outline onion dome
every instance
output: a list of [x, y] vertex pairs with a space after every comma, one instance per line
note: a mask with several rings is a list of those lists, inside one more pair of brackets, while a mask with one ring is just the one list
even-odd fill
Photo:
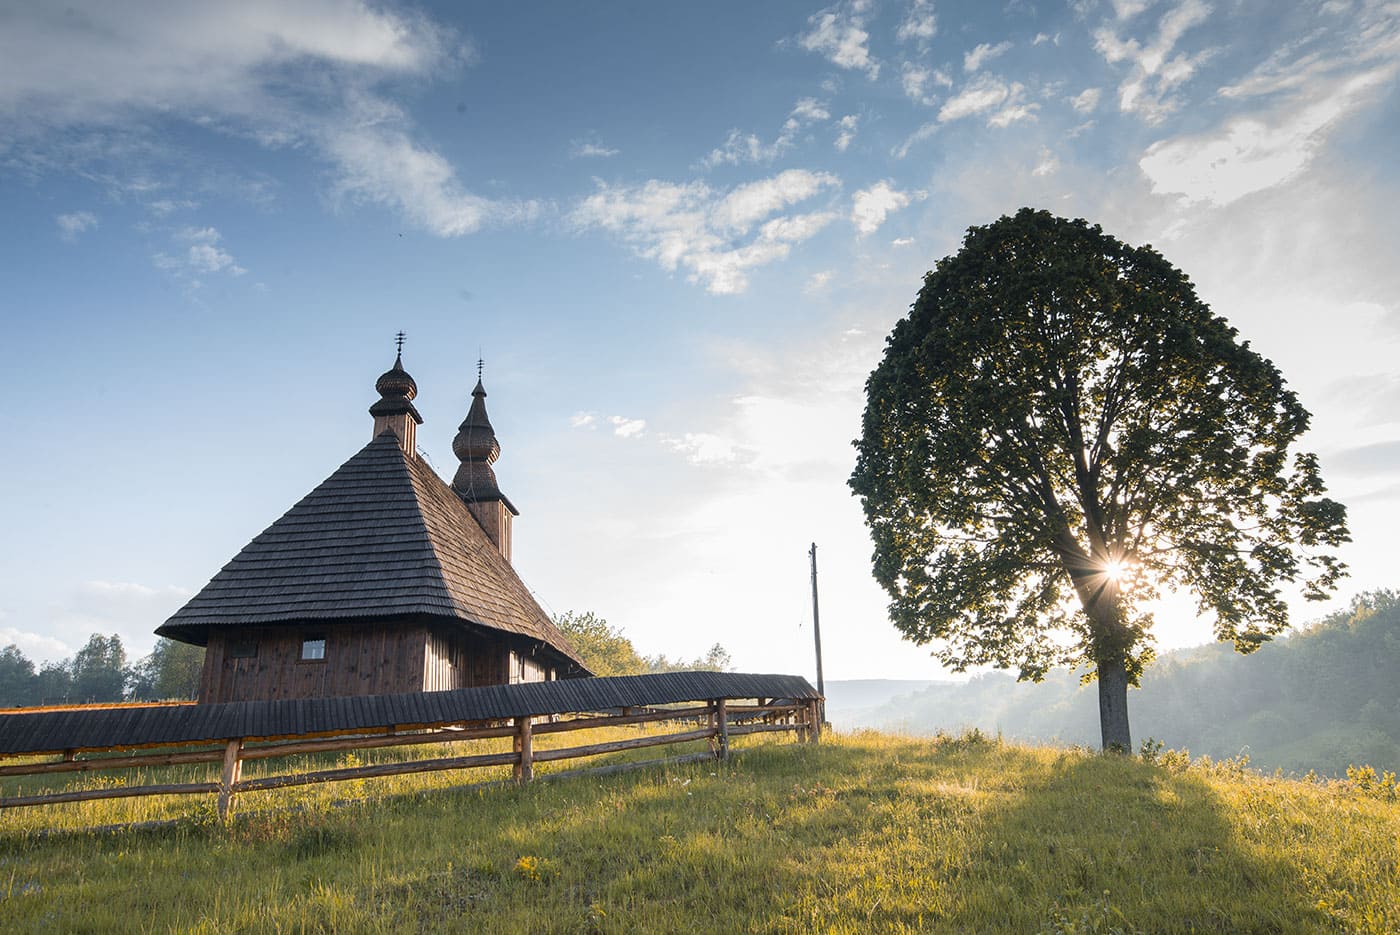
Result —
[[405, 414], [411, 415], [416, 424], [421, 424], [423, 420], [411, 402], [417, 395], [416, 381], [403, 369], [400, 352], [396, 356], [393, 366], [378, 378], [375, 387], [382, 397], [370, 407], [369, 413], [377, 418]]
[[461, 462], [478, 461], [491, 464], [499, 457], [500, 447], [486, 411], [485, 400], [487, 394], [480, 379], [472, 392], [473, 400], [468, 413], [452, 443], [453, 452]]
[[468, 413], [452, 443], [453, 452], [462, 463], [455, 474], [452, 486], [463, 499], [472, 502], [502, 498], [492, 466], [499, 456], [500, 447], [486, 410], [485, 399], [487, 394], [480, 377], [472, 393], [473, 400]]
[[401, 351], [397, 356], [392, 367], [378, 378], [374, 388], [384, 397], [403, 396], [410, 401], [416, 397], [417, 393], [416, 381], [402, 368]]

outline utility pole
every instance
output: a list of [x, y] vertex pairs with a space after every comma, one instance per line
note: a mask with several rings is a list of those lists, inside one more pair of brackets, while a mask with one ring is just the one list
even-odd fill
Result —
[[813, 541], [810, 552], [811, 570], [812, 604], [816, 657], [817, 685], [818, 691], [823, 700], [820, 704], [821, 720], [825, 722], [825, 696], [819, 614], [817, 575], [817, 544]]

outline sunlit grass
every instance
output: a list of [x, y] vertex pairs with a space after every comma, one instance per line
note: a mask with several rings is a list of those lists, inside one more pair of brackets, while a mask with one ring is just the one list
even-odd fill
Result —
[[326, 800], [346, 795], [345, 783], [319, 788], [299, 812], [274, 807], [274, 792], [226, 828], [197, 814], [156, 832], [34, 835], [64, 807], [76, 813], [110, 802], [15, 811], [0, 831], [0, 930], [650, 932], [682, 931], [1275, 932], [1400, 930], [1399, 805], [1377, 786], [1265, 779], [1228, 764], [1149, 763], [1076, 751], [1006, 745], [977, 736], [930, 741], [860, 733], [827, 738], [820, 746], [747, 739], [733, 761], [469, 791], [433, 788], [440, 776], [411, 776], [364, 782], [362, 803], [327, 809]]

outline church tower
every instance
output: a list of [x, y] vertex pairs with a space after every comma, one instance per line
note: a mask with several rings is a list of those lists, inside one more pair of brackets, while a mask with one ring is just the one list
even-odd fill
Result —
[[519, 512], [499, 488], [492, 465], [499, 457], [500, 447], [486, 411], [485, 399], [487, 395], [481, 379], [481, 365], [479, 361], [477, 383], [472, 393], [472, 402], [468, 413], [453, 441], [452, 448], [461, 463], [452, 481], [452, 489], [461, 498], [487, 535], [508, 562], [511, 558], [512, 519]]
[[369, 412], [374, 418], [372, 437], [377, 437], [387, 430], [392, 432], [399, 440], [401, 449], [409, 456], [416, 457], [416, 427], [424, 421], [412, 403], [417, 394], [416, 382], [402, 367], [401, 352], [404, 335], [401, 331], [397, 336], [397, 347], [396, 358], [392, 367], [378, 378], [374, 387], [382, 397], [370, 407]]

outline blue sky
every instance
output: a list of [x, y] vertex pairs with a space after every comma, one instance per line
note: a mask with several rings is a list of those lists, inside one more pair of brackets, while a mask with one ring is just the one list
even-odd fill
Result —
[[[149, 650], [152, 630], [253, 536], [369, 440], [373, 379], [391, 363], [394, 331], [409, 333], [403, 360], [420, 385], [420, 445], [444, 476], [456, 466], [449, 447], [483, 354], [503, 488], [517, 505], [516, 564], [547, 610], [595, 610], [649, 651], [694, 657], [720, 641], [746, 671], [810, 670], [806, 545], [819, 542], [828, 677], [937, 676], [926, 651], [899, 641], [868, 572], [869, 541], [847, 487], [865, 379], [933, 261], [957, 249], [963, 231], [1027, 204], [1091, 220], [1128, 242], [1153, 244], [1192, 277], [1201, 295], [1279, 366], [1316, 418], [1308, 441], [1353, 517], [1347, 592], [1396, 584], [1400, 514], [1400, 271], [1396, 271], [1400, 13], [1393, 3], [1164, 0], [999, 3], [429, 4], [246, 1], [234, 4], [0, 3], [0, 275], [10, 372], [0, 484], [5, 493], [0, 635], [38, 659], [67, 656], [95, 631], [120, 633], [134, 654]], [[1186, 601], [1159, 612], [1161, 646], [1192, 645], [1210, 637]], [[1323, 609], [1298, 604], [1300, 623]]]

